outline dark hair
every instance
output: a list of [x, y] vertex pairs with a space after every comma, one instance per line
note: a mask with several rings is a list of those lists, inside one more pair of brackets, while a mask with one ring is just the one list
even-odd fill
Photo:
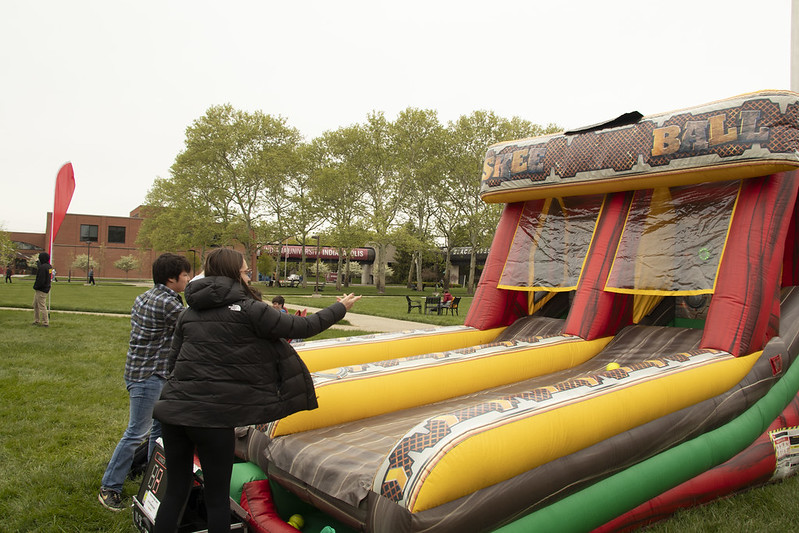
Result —
[[191, 266], [188, 260], [183, 256], [171, 253], [163, 253], [154, 262], [152, 266], [153, 280], [155, 284], [161, 284], [165, 285], [171, 279], [178, 279], [182, 273], [191, 271]]
[[254, 299], [261, 301], [261, 293], [241, 281], [241, 268], [244, 263], [244, 256], [239, 252], [235, 250], [224, 248], [217, 248], [209, 252], [206, 257], [204, 269], [205, 276], [220, 276], [227, 277], [239, 282], [246, 293]]
[[272, 304], [277, 303], [282, 306], [285, 304], [285, 300], [283, 296], [279, 295], [276, 296], [272, 298]]

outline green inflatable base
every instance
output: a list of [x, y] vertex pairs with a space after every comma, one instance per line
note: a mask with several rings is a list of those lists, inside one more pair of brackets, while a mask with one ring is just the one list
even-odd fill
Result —
[[588, 532], [598, 527], [672, 488], [730, 459], [747, 447], [761, 435], [796, 395], [799, 388], [799, 362], [795, 362], [765, 396], [738, 417], [724, 426], [677, 446], [614, 475], [542, 509], [495, 530], [496, 533], [527, 533], [531, 531]]

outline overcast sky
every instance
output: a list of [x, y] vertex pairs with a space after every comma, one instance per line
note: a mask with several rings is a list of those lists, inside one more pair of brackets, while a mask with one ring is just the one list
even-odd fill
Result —
[[790, 88], [790, 0], [676, 0], [654, 3], [643, 0], [405, 1], [158, 1], [4, 0], [0, 5], [0, 225], [7, 231], [45, 232], [46, 212], [52, 211], [55, 175], [63, 162], [73, 162], [77, 186], [68, 212], [126, 216], [141, 203], [156, 177], [168, 177], [171, 164], [184, 145], [185, 129], [211, 106], [228, 103], [239, 109], [281, 116], [309, 140], [325, 131], [363, 122], [370, 111], [383, 111], [392, 121], [407, 106], [437, 110], [442, 124], [480, 109], [569, 128], [595, 123], [634, 109], [647, 115], [696, 105], [756, 90]]

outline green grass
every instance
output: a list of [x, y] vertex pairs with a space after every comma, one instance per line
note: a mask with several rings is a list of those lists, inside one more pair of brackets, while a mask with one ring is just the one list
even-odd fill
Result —
[[[148, 286], [139, 286], [122, 283], [101, 283], [95, 286], [89, 286], [82, 283], [71, 283], [60, 282], [53, 283], [50, 295], [51, 309], [77, 311], [129, 314], [131, 306], [136, 296], [147, 290]], [[472, 300], [463, 289], [455, 289], [452, 294], [462, 297], [458, 315], [420, 314], [417, 309], [408, 314], [405, 295], [416, 297], [420, 295], [430, 296], [434, 293], [429, 289], [421, 294], [403, 287], [388, 286], [385, 295], [377, 295], [375, 287], [357, 285], [346, 290], [364, 296], [355, 305], [351, 312], [403, 320], [407, 320], [442, 326], [463, 324]], [[314, 296], [312, 288], [269, 287], [261, 283], [255, 286], [262, 291], [264, 300], [269, 301], [277, 294], [283, 295], [289, 308], [316, 307], [325, 307], [336, 301], [335, 286], [327, 286], [319, 296]], [[11, 307], [32, 308], [33, 293], [32, 286], [34, 280], [16, 279], [14, 283], [0, 286], [0, 307]]]
[[[149, 288], [117, 283], [92, 286], [76, 283], [57, 282], [52, 284], [52, 289], [50, 293], [50, 301], [51, 309], [116, 313], [129, 314], [134, 298]], [[0, 286], [0, 307], [21, 307], [32, 308], [32, 304], [34, 292], [32, 288], [33, 281], [15, 279], [13, 283]]]
[[[0, 532], [56, 532], [71, 531], [134, 532], [130, 509], [116, 514], [103, 509], [95, 498], [105, 466], [127, 422], [128, 397], [122, 379], [129, 332], [129, 317], [85, 315], [53, 312], [50, 329], [31, 327], [32, 310], [0, 311], [0, 489]], [[799, 513], [799, 476], [754, 490], [681, 513], [651, 527], [650, 532], [709, 532], [795, 531], [795, 518]], [[94, 311], [128, 313], [133, 297], [147, 288], [105, 284], [95, 287], [61, 283], [55, 288], [53, 308], [62, 299], [72, 299], [71, 305]], [[369, 295], [356, 304], [359, 312], [378, 311], [407, 317], [402, 290], [391, 297]], [[0, 306], [30, 307], [33, 294], [30, 283], [0, 286]], [[334, 299], [332, 295], [314, 299], [307, 294], [288, 294], [288, 289], [280, 291], [290, 300], [317, 308]], [[127, 482], [124, 493], [129, 497], [137, 491], [137, 483]], [[331, 337], [358, 333], [327, 330]], [[439, 319], [413, 313], [412, 319]]]
[[[0, 311], [0, 361], [0, 475], [0, 531], [132, 531], [130, 512], [112, 513], [101, 507], [96, 499], [100, 479], [112, 451], [126, 426], [128, 405], [127, 395], [122, 378], [130, 322], [124, 318], [77, 315], [54, 315], [51, 327], [46, 329], [30, 326], [31, 316], [20, 311]], [[137, 488], [130, 482], [125, 490], [132, 494]]]
[[462, 287], [451, 290], [453, 296], [462, 298], [459, 305], [458, 315], [421, 314], [417, 308], [409, 313], [405, 295], [418, 299], [424, 296], [433, 296], [434, 291], [430, 289], [420, 292], [397, 286], [387, 286], [384, 294], [378, 295], [375, 286], [355, 285], [337, 292], [334, 285], [328, 284], [320, 295], [312, 295], [312, 288], [270, 287], [263, 284], [255, 284], [263, 293], [265, 301], [278, 294], [284, 296], [287, 306], [293, 308], [305, 306], [314, 307], [325, 307], [336, 301], [336, 296], [350, 292], [363, 296], [353, 307], [352, 312], [380, 317], [419, 322], [439, 326], [462, 325], [468, 312], [473, 299]]
[[[350, 312], [393, 319], [414, 321], [438, 326], [457, 325], [462, 325], [468, 312], [469, 307], [472, 301], [471, 297], [462, 299], [459, 306], [458, 315], [421, 314], [415, 309], [408, 313], [405, 297], [391, 296], [374, 296], [364, 295], [354, 306]], [[283, 294], [286, 299], [286, 306], [290, 308], [300, 308], [304, 306], [315, 307], [325, 307], [337, 301], [334, 296], [326, 296], [314, 297], [306, 295], [291, 295]], [[360, 293], [355, 289], [356, 294]], [[272, 295], [268, 295], [270, 300]]]
[[[128, 317], [97, 316], [53, 312], [49, 329], [30, 326], [32, 315], [24, 311], [0, 311], [0, 421], [0, 531], [125, 531], [134, 531], [130, 510], [114, 514], [100, 506], [96, 499], [100, 481], [107, 462], [127, 423], [128, 399], [123, 380], [124, 365], [130, 328]], [[329, 330], [317, 337], [365, 334], [360, 332]], [[128, 497], [137, 491], [137, 485], [127, 481], [124, 491]]]
[[646, 529], [647, 533], [744, 533], [774, 531], [797, 531], [797, 513], [799, 513], [799, 476], [794, 476], [781, 482], [751, 489], [731, 497], [714, 501], [704, 506], [687, 509], [676, 514], [671, 518], [655, 524]]

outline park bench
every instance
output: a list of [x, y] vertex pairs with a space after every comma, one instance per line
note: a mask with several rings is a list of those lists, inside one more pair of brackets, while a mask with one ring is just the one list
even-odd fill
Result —
[[422, 305], [420, 300], [416, 299], [411, 299], [411, 297], [406, 295], [406, 299], [408, 306], [408, 311], [406, 312], [410, 313], [412, 309], [416, 308], [420, 309], [419, 310], [420, 315], [422, 311]]

